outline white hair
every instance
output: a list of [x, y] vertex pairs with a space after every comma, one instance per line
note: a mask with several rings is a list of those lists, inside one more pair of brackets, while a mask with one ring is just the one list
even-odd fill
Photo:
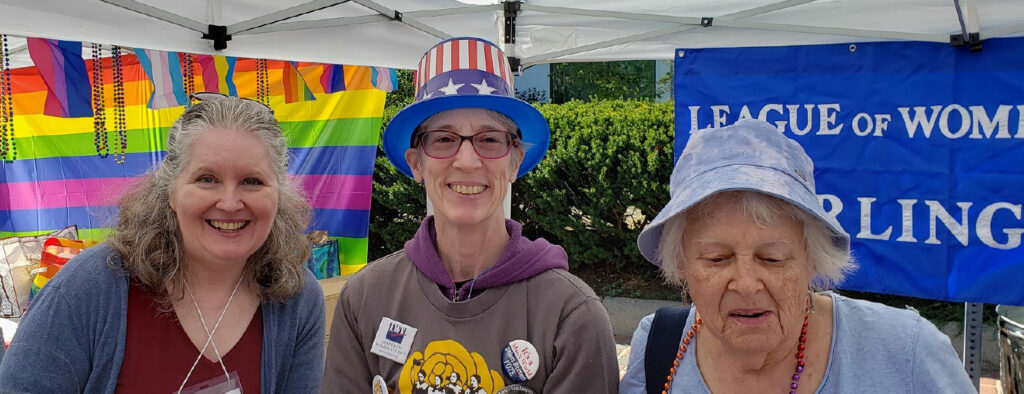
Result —
[[686, 263], [682, 245], [682, 237], [685, 231], [686, 217], [690, 215], [700, 215], [705, 218], [711, 214], [708, 208], [712, 202], [727, 200], [735, 203], [760, 226], [766, 226], [775, 222], [780, 215], [798, 220], [802, 223], [807, 258], [813, 265], [814, 278], [810, 285], [813, 290], [829, 289], [842, 282], [846, 275], [856, 269], [856, 264], [849, 251], [833, 243], [833, 232], [826, 223], [793, 204], [769, 195], [753, 191], [727, 191], [713, 194], [700, 201], [685, 211], [677, 214], [664, 223], [659, 241], [658, 256], [661, 263], [661, 272], [667, 282], [685, 287], [681, 273], [685, 269]]

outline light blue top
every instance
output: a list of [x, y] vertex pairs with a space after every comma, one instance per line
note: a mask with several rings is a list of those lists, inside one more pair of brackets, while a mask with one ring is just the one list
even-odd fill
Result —
[[[834, 307], [832, 344], [825, 375], [815, 393], [977, 393], [947, 338], [936, 327], [913, 311], [894, 308], [876, 303], [848, 298], [832, 293], [824, 293], [832, 297]], [[620, 394], [645, 394], [645, 371], [643, 363], [648, 332], [653, 318], [653, 314], [642, 319], [633, 335], [628, 369], [620, 384]], [[680, 363], [671, 388], [671, 394], [710, 392], [703, 379], [694, 357], [686, 356]], [[692, 308], [686, 326], [693, 324], [695, 314]]]
[[[59, 393], [111, 393], [115, 391], [124, 354], [125, 344], [129, 280], [119, 268], [114, 268], [106, 262], [109, 254], [115, 267], [120, 267], [120, 256], [102, 244], [86, 250], [67, 264], [38, 294], [24, 317], [0, 366], [0, 392]], [[318, 390], [322, 376], [325, 344], [325, 302], [321, 289], [312, 273], [307, 271], [302, 289], [284, 302], [266, 301], [261, 304], [263, 316], [263, 339], [260, 380], [262, 393], [312, 393]]]

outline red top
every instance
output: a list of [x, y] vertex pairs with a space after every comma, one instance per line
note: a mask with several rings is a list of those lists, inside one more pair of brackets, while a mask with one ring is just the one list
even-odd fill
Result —
[[[117, 385], [117, 392], [130, 393], [146, 392], [159, 393], [171, 393], [177, 391], [199, 354], [199, 350], [192, 343], [173, 312], [160, 312], [154, 304], [152, 294], [133, 283], [129, 289], [127, 323], [124, 356]], [[235, 346], [226, 354], [222, 354], [223, 362], [229, 373], [237, 372], [244, 393], [259, 393], [263, 327], [261, 307], [258, 307], [249, 325]], [[201, 357], [185, 387], [189, 387], [219, 376], [223, 379], [223, 370], [220, 363]]]

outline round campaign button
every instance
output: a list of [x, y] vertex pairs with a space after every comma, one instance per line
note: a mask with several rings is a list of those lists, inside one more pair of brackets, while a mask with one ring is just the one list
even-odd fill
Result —
[[495, 394], [537, 394], [532, 388], [521, 384], [512, 384], [514, 385], [507, 386], [497, 391]]
[[536, 349], [530, 342], [523, 340], [512, 340], [504, 349], [502, 353], [502, 367], [506, 375], [515, 382], [519, 383], [524, 382], [534, 377], [539, 369], [539, 355]]
[[389, 394], [389, 390], [387, 389], [386, 382], [382, 376], [378, 375], [373, 378], [372, 385], [372, 394]]

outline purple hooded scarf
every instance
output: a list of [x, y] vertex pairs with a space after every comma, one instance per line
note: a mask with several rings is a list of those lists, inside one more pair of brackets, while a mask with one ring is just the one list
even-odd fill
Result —
[[456, 286], [450, 274], [445, 268], [436, 248], [436, 233], [433, 216], [428, 216], [422, 222], [420, 227], [412, 239], [406, 242], [404, 250], [416, 268], [441, 288], [449, 299], [465, 299], [470, 296], [468, 287], [474, 292], [511, 283], [526, 279], [548, 270], [555, 269], [568, 270], [568, 256], [562, 247], [550, 243], [542, 238], [532, 241], [522, 236], [522, 225], [513, 220], [506, 219], [505, 223], [510, 239], [496, 263], [473, 279], [471, 286], [464, 286], [456, 291]]

